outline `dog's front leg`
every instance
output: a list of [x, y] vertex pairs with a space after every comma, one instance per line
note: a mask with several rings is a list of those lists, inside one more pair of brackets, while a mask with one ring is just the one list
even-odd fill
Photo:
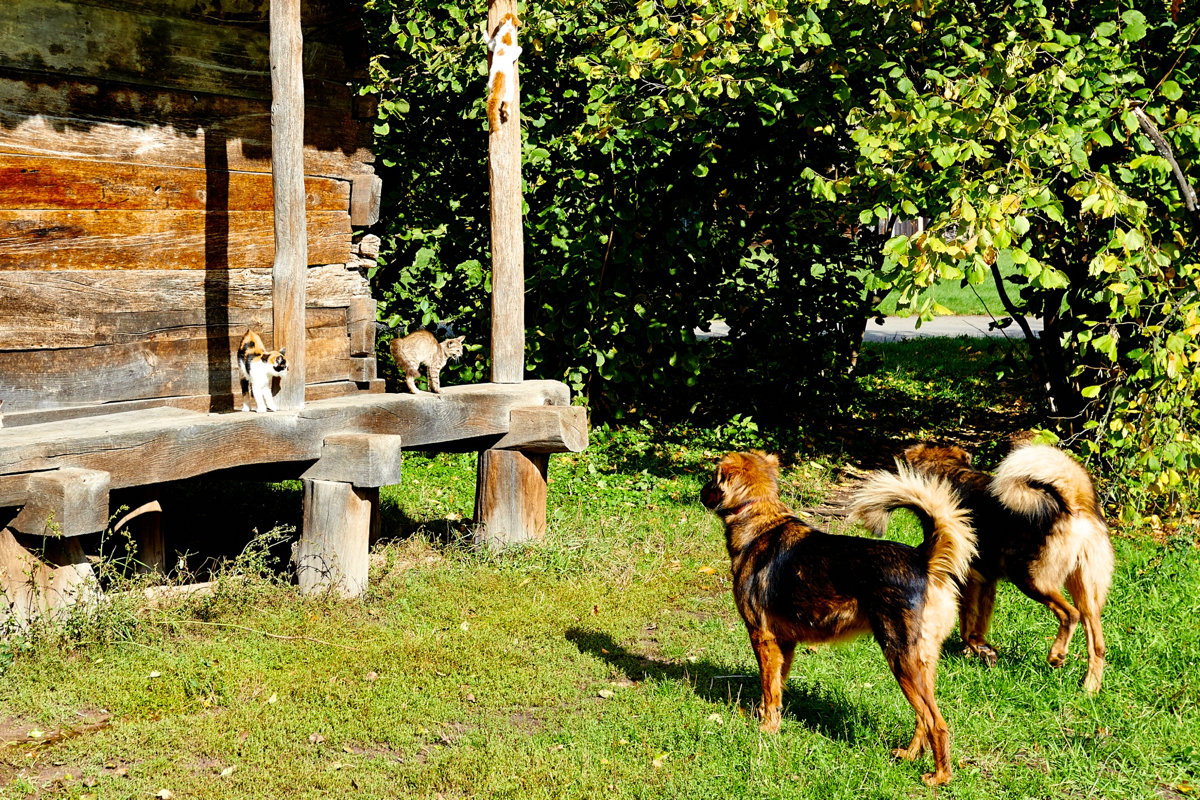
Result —
[[751, 641], [759, 666], [762, 691], [762, 703], [760, 711], [761, 722], [760, 730], [770, 733], [777, 733], [780, 727], [783, 683], [794, 652], [794, 643], [783, 647], [769, 631], [750, 630]]

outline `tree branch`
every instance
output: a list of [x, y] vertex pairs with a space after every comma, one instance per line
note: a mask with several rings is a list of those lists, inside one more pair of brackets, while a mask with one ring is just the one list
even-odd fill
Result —
[[1169, 146], [1153, 122], [1140, 107], [1135, 107], [1132, 112], [1138, 120], [1140, 126], [1150, 139], [1161, 156], [1169, 162], [1188, 211], [1195, 213], [1197, 208], [1196, 192], [1184, 175]]

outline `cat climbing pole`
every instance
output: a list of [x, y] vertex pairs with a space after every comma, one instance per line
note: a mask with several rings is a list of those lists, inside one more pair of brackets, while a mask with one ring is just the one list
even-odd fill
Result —
[[[586, 419], [583, 408], [566, 406], [514, 409], [510, 416], [510, 434], [478, 456], [475, 508], [476, 545], [496, 549], [544, 538], [546, 528], [547, 472], [550, 453], [582, 450], [587, 442]], [[517, 72], [515, 65], [505, 77], [514, 83], [506, 110], [488, 136], [488, 151], [492, 245], [492, 381], [497, 384], [522, 383], [524, 376], [524, 266], [521, 182], [521, 137]], [[506, 17], [518, 15], [516, 0], [490, 0], [487, 25], [491, 69], [503, 55], [498, 30]], [[510, 22], [509, 33], [516, 38]], [[516, 47], [515, 40], [505, 46]]]

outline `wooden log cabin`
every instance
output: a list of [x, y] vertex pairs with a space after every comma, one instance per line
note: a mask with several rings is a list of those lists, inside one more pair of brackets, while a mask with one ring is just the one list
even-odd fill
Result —
[[[495, 547], [544, 535], [547, 454], [586, 447], [586, 422], [559, 381], [524, 381], [518, 124], [479, 138], [480, 156], [491, 158], [494, 204], [493, 383], [445, 388], [443, 396], [388, 394], [375, 368], [375, 304], [365, 272], [376, 254], [366, 230], [379, 215], [380, 189], [370, 145], [373, 110], [353, 89], [366, 69], [358, 6], [339, 0], [7, 0], [0, 4], [0, 441], [0, 585], [0, 618], [23, 620], [68, 601], [87, 584], [88, 562], [77, 538], [110, 525], [111, 493], [138, 486], [146, 503], [136, 525], [141, 559], [152, 569], [163, 569], [162, 531], [171, 521], [153, 502], [155, 484], [252, 466], [271, 478], [300, 477], [304, 483], [304, 521], [295, 563], [301, 588], [357, 594], [365, 587], [368, 538], [377, 513], [379, 487], [400, 481], [401, 447], [479, 451], [476, 519], [479, 543]], [[287, 345], [291, 369], [277, 388], [278, 413], [242, 413], [235, 351], [247, 327], [259, 330], [269, 346]], [[495, 0], [490, 19], [514, 9], [510, 0]]]

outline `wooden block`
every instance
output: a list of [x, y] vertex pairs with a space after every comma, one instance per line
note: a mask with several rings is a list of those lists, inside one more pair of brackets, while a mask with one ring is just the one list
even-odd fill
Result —
[[476, 527], [474, 542], [477, 547], [485, 547], [494, 551], [513, 545], [543, 541], [546, 529], [547, 472], [549, 455], [506, 450], [488, 450], [480, 453], [477, 464], [477, 478], [474, 520]]
[[360, 384], [368, 383], [377, 377], [375, 356], [373, 354], [365, 357], [353, 357], [349, 359], [350, 367], [350, 379]]
[[378, 502], [378, 488], [358, 488], [348, 483], [317, 480], [304, 480], [303, 531], [295, 553], [295, 564], [299, 586], [304, 593], [313, 593], [329, 590], [346, 597], [361, 595], [367, 585], [369, 542], [372, 524]]
[[375, 300], [369, 296], [352, 298], [347, 310], [347, 325], [350, 338], [350, 355], [355, 356], [375, 356], [376, 317], [377, 305]]
[[351, 225], [362, 227], [371, 226], [378, 222], [381, 204], [382, 186], [382, 180], [380, 176], [372, 174], [353, 175], [350, 202]]
[[110, 477], [108, 472], [68, 467], [51, 471], [31, 474], [26, 479], [26, 499], [23, 509], [10, 524], [11, 529], [25, 534], [55, 537], [69, 537], [103, 531], [108, 523]]
[[315, 464], [303, 473], [302, 478], [311, 480], [336, 481], [350, 483], [357, 487], [377, 487], [399, 483], [401, 479], [401, 436], [384, 434], [338, 433], [325, 437], [320, 457]]
[[516, 408], [511, 411], [509, 432], [494, 445], [494, 449], [517, 450], [530, 453], [548, 453], [581, 452], [588, 445], [588, 428], [585, 408], [578, 406], [541, 406], [526, 408]]

